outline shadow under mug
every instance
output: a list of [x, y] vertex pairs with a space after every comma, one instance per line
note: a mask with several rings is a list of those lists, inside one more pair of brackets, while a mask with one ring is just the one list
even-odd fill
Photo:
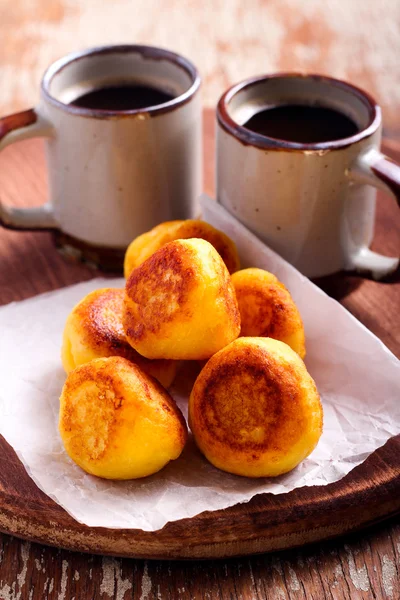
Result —
[[[35, 108], [0, 119], [0, 149], [19, 140], [35, 137], [47, 137], [46, 143], [50, 199], [45, 205], [34, 208], [16, 208], [0, 205], [0, 224], [8, 228], [23, 230], [49, 229], [55, 231], [56, 243], [66, 255], [85, 260], [104, 269], [121, 270], [126, 246], [138, 235], [167, 220], [191, 218], [196, 214], [196, 202], [202, 188], [201, 123], [200, 77], [194, 65], [181, 56], [163, 49], [138, 45], [126, 45], [95, 48], [66, 56], [49, 67], [42, 80], [40, 104]], [[71, 102], [94, 88], [141, 83], [162, 90], [173, 96], [168, 102], [140, 109], [117, 111], [74, 106]]]
[[[259, 237], [308, 277], [318, 277], [331, 274], [343, 269], [370, 272], [377, 280], [396, 270], [400, 259], [383, 256], [371, 251], [369, 247], [373, 237], [375, 214], [376, 188], [383, 189], [400, 199], [400, 167], [380, 152], [382, 122], [380, 108], [370, 96], [354, 86], [339, 80], [317, 75], [284, 73], [247, 80], [232, 87], [221, 97], [217, 109], [217, 200]], [[284, 105], [315, 105], [333, 109], [349, 117], [357, 126], [358, 132], [350, 137], [319, 143], [300, 143], [268, 137], [247, 129], [244, 125], [252, 116], [264, 108]]]

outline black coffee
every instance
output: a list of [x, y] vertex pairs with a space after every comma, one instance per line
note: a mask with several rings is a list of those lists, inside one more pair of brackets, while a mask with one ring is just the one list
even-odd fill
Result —
[[172, 100], [174, 96], [162, 90], [150, 86], [133, 83], [129, 84], [112, 86], [97, 88], [82, 95], [70, 103], [71, 105], [92, 109], [98, 109], [114, 111], [121, 111], [148, 108], [159, 105]]
[[283, 105], [262, 110], [250, 118], [243, 126], [248, 129], [265, 136], [282, 140], [304, 143], [317, 143], [342, 139], [356, 134], [359, 130], [356, 124], [349, 118], [343, 114], [333, 109], [319, 106], [291, 105]]

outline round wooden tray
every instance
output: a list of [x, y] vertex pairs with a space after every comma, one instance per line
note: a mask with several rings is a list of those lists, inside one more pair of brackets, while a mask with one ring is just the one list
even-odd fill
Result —
[[284, 549], [330, 538], [369, 525], [400, 511], [400, 436], [393, 438], [341, 481], [330, 485], [298, 489], [283, 495], [264, 494], [253, 498], [250, 502], [219, 511], [203, 513], [193, 518], [170, 523], [157, 532], [146, 532], [139, 530], [114, 530], [103, 528], [92, 528], [79, 524], [58, 505], [36, 487], [12, 449], [4, 440], [0, 439], [0, 531], [42, 543], [85, 552], [142, 558], [165, 559], [218, 558]]
[[[0, 436], [0, 530], [24, 538], [73, 550], [130, 557], [175, 559], [228, 557], [284, 549], [333, 537], [377, 522], [400, 511], [400, 436], [393, 438], [339, 482], [326, 486], [297, 489], [290, 493], [275, 496], [270, 494], [259, 495], [249, 502], [224, 510], [204, 513], [193, 518], [167, 524], [163, 529], [152, 533], [139, 530], [111, 530], [103, 528], [89, 528], [78, 523], [50, 498], [40, 491], [28, 475], [11, 447]], [[55, 252], [49, 234], [0, 232], [0, 255], [3, 260], [0, 271], [0, 304], [91, 278], [94, 273], [79, 265], [69, 265]], [[319, 282], [328, 293], [339, 300], [396, 353], [400, 355], [400, 341], [396, 332], [400, 295], [399, 276], [397, 272], [388, 283], [379, 283], [343, 274]], [[14, 204], [41, 203], [45, 195], [45, 171], [40, 141], [28, 141], [6, 150], [2, 155], [3, 168], [0, 174], [1, 199]], [[376, 244], [379, 250], [395, 256], [400, 242], [399, 214], [394, 202], [386, 198], [378, 203]], [[213, 115], [207, 112], [205, 122], [205, 149], [206, 191], [212, 195], [213, 133]], [[24, 167], [25, 181], [20, 178], [21, 163]], [[391, 148], [392, 153], [400, 157], [400, 151]]]

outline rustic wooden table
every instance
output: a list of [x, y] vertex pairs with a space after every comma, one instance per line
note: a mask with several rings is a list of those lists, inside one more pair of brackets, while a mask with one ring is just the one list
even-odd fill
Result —
[[[334, 600], [345, 599], [400, 599], [400, 523], [399, 519], [392, 519], [366, 531], [296, 550], [242, 559], [199, 562], [166, 562], [131, 560], [80, 554], [33, 544], [0, 534], [0, 600], [33, 600], [152, 599], [269, 599], [273, 600], [296, 599]], [[54, 250], [50, 234], [0, 231], [0, 305], [93, 277], [93, 272], [84, 266], [67, 264]], [[320, 283], [325, 290], [339, 300], [384, 341], [393, 352], [400, 356], [400, 326], [398, 314], [400, 303], [400, 285], [398, 272], [387, 282], [378, 283], [348, 274], [327, 278]], [[17, 205], [40, 204], [45, 196], [45, 171], [41, 142], [29, 141], [3, 151], [0, 160], [0, 191], [2, 200]], [[393, 200], [382, 196], [378, 202], [376, 248], [391, 255], [398, 253], [400, 245], [400, 217]], [[208, 111], [205, 122], [205, 190], [213, 194], [213, 117]], [[393, 145], [386, 151], [400, 159], [400, 151]]]

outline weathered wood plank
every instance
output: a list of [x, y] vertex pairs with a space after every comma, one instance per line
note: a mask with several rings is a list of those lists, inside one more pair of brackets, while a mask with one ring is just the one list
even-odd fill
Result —
[[24, 599], [35, 600], [132, 600], [226, 600], [397, 600], [400, 596], [399, 570], [400, 522], [393, 520], [363, 533], [301, 549], [266, 555], [221, 561], [179, 562], [145, 561], [96, 556], [57, 550], [23, 541], [4, 535], [0, 536], [0, 600]]

